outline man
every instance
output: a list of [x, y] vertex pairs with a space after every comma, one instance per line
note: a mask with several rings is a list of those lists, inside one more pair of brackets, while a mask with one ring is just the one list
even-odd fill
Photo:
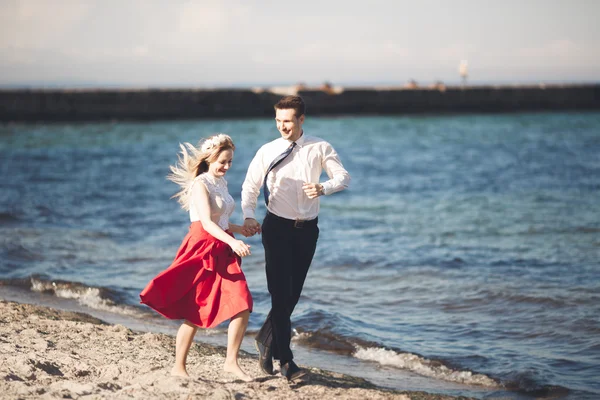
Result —
[[[271, 298], [272, 307], [256, 338], [260, 367], [266, 373], [273, 374], [273, 359], [280, 359], [280, 373], [290, 381], [300, 378], [306, 373], [294, 363], [290, 347], [291, 333], [291, 315], [300, 297], [303, 285], [315, 251], [319, 232], [318, 225], [319, 197], [340, 191], [348, 187], [350, 177], [340, 161], [336, 152], [329, 143], [319, 138], [305, 135], [302, 128], [305, 118], [305, 104], [300, 96], [286, 96], [275, 105], [276, 123], [281, 137], [262, 146], [256, 154], [249, 167], [242, 189], [242, 208], [244, 216], [244, 227], [255, 233], [262, 231], [262, 242], [265, 250], [266, 272], [268, 288]], [[262, 227], [255, 218], [255, 212], [260, 191], [263, 184], [267, 211]], [[320, 177], [324, 169], [330, 179], [319, 184]]]

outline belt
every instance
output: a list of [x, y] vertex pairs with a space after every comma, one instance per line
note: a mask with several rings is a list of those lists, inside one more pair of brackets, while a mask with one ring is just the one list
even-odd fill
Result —
[[285, 224], [298, 229], [303, 229], [301, 228], [316, 226], [318, 222], [318, 217], [309, 220], [301, 219], [295, 219], [295, 220], [284, 218], [270, 212], [267, 212], [267, 217], [276, 220], [281, 223]]

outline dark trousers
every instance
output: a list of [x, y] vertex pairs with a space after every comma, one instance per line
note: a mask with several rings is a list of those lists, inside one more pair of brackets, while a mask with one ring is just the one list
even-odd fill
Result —
[[262, 327], [256, 337], [257, 341], [272, 349], [274, 359], [278, 359], [283, 363], [294, 359], [290, 348], [291, 332], [291, 315], [300, 297], [304, 282], [314, 255], [319, 234], [317, 219], [305, 222], [300, 226], [293, 221], [282, 218], [268, 212], [262, 224], [262, 240], [265, 251], [266, 273], [268, 288], [271, 298], [271, 309]]

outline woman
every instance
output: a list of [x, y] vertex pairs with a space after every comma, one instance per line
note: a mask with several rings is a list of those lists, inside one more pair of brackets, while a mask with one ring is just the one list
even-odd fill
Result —
[[188, 143], [181, 145], [182, 152], [177, 166], [171, 166], [172, 173], [167, 178], [181, 186], [181, 190], [174, 196], [185, 210], [189, 210], [191, 222], [190, 228], [171, 266], [155, 277], [140, 294], [141, 301], [168, 318], [185, 320], [179, 329], [176, 340], [176, 360], [171, 374], [175, 376], [189, 377], [186, 368], [187, 355], [198, 327], [211, 328], [230, 318], [227, 352], [224, 369], [245, 381], [253, 380], [239, 367], [237, 358], [253, 303], [241, 266], [241, 258], [250, 254], [250, 245], [234, 238], [233, 233], [251, 236], [242, 226], [230, 224], [229, 219], [234, 209], [234, 200], [229, 194], [224, 176], [231, 165], [235, 147], [230, 137], [224, 134], [218, 134], [204, 141], [199, 149]]

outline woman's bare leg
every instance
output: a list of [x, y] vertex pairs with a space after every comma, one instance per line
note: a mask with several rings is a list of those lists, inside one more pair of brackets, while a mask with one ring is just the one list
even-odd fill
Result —
[[224, 371], [232, 373], [241, 379], [247, 382], [252, 381], [252, 378], [241, 369], [238, 363], [238, 353], [248, 324], [249, 314], [249, 310], [243, 311], [231, 318], [228, 330], [228, 337], [227, 354], [224, 366]]
[[189, 378], [186, 368], [187, 357], [195, 334], [198, 328], [186, 320], [179, 328], [176, 339], [176, 357], [175, 364], [170, 375]]

